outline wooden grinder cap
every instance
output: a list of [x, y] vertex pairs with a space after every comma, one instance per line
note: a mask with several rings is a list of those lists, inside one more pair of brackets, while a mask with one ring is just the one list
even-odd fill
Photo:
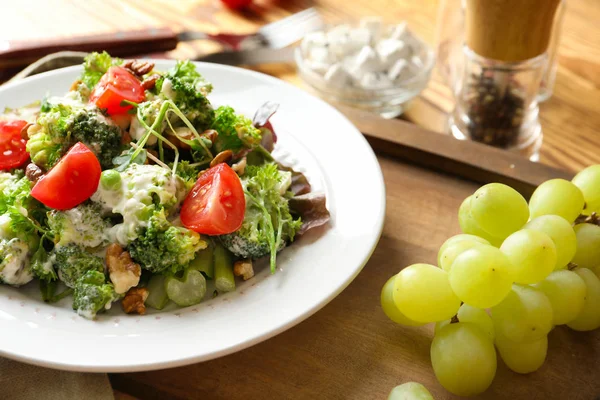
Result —
[[556, 10], [561, 0], [466, 0], [466, 45], [477, 54], [484, 57], [507, 62], [521, 61], [533, 58], [544, 53], [548, 47], [551, 35]]

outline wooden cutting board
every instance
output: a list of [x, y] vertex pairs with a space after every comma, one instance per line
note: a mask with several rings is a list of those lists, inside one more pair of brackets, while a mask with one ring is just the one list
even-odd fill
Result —
[[[416, 328], [399, 326], [388, 320], [379, 306], [380, 289], [388, 278], [404, 267], [417, 262], [435, 263], [438, 249], [445, 239], [459, 232], [457, 210], [461, 202], [480, 186], [473, 181], [459, 178], [455, 174], [480, 182], [497, 179], [515, 182], [525, 194], [536, 184], [556, 176], [569, 177], [566, 173], [501, 152], [471, 143], [462, 143], [401, 122], [383, 123], [369, 114], [352, 111], [351, 117], [377, 150], [387, 189], [387, 210], [384, 230], [381, 239], [370, 260], [355, 281], [333, 301], [307, 320], [274, 338], [245, 350], [216, 360], [180, 368], [150, 372], [110, 375], [115, 390], [143, 399], [384, 399], [395, 385], [414, 380], [425, 385], [437, 400], [457, 398], [438, 385], [430, 365], [429, 351], [433, 333], [433, 325]], [[547, 361], [538, 372], [525, 376], [512, 373], [499, 359], [497, 376], [489, 390], [477, 399], [590, 400], [600, 397], [600, 332], [580, 333], [558, 326], [550, 334]], [[155, 346], [170, 346], [167, 339]], [[139, 350], [152, 352], [152, 348]]]

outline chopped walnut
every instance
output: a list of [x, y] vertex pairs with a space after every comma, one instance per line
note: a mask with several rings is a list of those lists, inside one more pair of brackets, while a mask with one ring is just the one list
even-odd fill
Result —
[[141, 267], [131, 259], [129, 252], [123, 250], [121, 246], [116, 243], [109, 246], [106, 251], [106, 261], [108, 268], [110, 279], [114, 286], [116, 293], [121, 294], [126, 292], [131, 288], [138, 285], [141, 274]]
[[210, 168], [221, 163], [227, 162], [231, 160], [233, 156], [233, 152], [230, 150], [224, 150], [216, 155], [213, 159], [210, 164]]
[[33, 125], [32, 123], [28, 123], [21, 129], [20, 134], [21, 138], [22, 138], [28, 141], [29, 137], [28, 133], [29, 127]]
[[139, 78], [153, 70], [155, 64], [150, 62], [141, 60], [127, 60], [120, 66], [128, 70], [133, 74]]
[[206, 138], [209, 140], [214, 144], [218, 136], [218, 132], [216, 130], [212, 129], [207, 129], [209, 130], [205, 130], [201, 135], [201, 136]]
[[234, 264], [234, 269], [233, 271], [235, 276], [241, 276], [244, 281], [249, 279], [253, 277], [254, 275], [253, 265], [251, 259], [236, 261]]
[[154, 88], [157, 81], [160, 77], [160, 75], [156, 74], [152, 74], [144, 79], [142, 82], [142, 87], [146, 90], [150, 90]]
[[121, 303], [123, 309], [126, 314], [136, 313], [141, 315], [145, 314], [146, 308], [144, 303], [149, 295], [149, 292], [147, 288], [142, 288], [134, 287], [129, 289], [126, 294]]
[[82, 80], [78, 79], [79, 80], [74, 81], [71, 86], [70, 85], [69, 91], [76, 91], [79, 85], [83, 83]]

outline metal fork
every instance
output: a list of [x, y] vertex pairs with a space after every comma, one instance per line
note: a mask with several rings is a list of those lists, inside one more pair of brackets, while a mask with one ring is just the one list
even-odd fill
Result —
[[256, 33], [248, 34], [235, 34], [227, 33], [209, 34], [201, 32], [189, 31], [185, 31], [178, 34], [179, 41], [198, 40], [212, 40], [220, 43], [228, 47], [233, 50], [246, 50], [260, 47], [281, 48], [285, 47], [300, 39], [308, 33], [321, 29], [324, 24], [322, 19], [315, 8], [310, 8], [262, 27]]

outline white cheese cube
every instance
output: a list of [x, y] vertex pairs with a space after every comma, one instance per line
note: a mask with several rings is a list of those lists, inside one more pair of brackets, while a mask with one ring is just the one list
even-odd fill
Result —
[[350, 81], [350, 77], [348, 73], [344, 69], [340, 63], [336, 63], [329, 68], [324, 77], [327, 82], [332, 86], [336, 87], [341, 88], [347, 85]]
[[399, 40], [393, 39], [387, 39], [380, 41], [377, 45], [377, 52], [380, 58], [383, 65], [387, 68], [394, 64], [394, 63], [400, 59], [404, 59], [410, 55], [410, 49], [406, 46], [404, 42]]
[[391, 81], [402, 80], [407, 79], [411, 74], [407, 61], [403, 59], [399, 59], [389, 70], [387, 76]]
[[316, 47], [326, 47], [328, 42], [327, 43], [327, 38], [324, 32], [320, 31], [321, 32], [314, 32], [307, 34], [304, 38], [301, 43], [301, 50], [303, 55], [306, 56], [309, 54], [311, 48]]
[[309, 51], [307, 59], [312, 62], [324, 64], [330, 64], [334, 63], [336, 59], [334, 55], [333, 56], [327, 47], [312, 47]]
[[349, 34], [349, 40], [347, 48], [348, 48], [348, 53], [356, 52], [363, 48], [364, 46], [368, 46], [371, 42], [371, 33], [368, 29], [364, 28], [357, 28], [351, 30]]
[[343, 58], [349, 52], [350, 36], [351, 29], [349, 25], [345, 24], [334, 27], [327, 34], [327, 38], [329, 45], [330, 50], [332, 54], [334, 54], [339, 58]]
[[365, 17], [360, 20], [359, 27], [369, 30], [371, 36], [371, 40], [376, 41], [380, 39], [383, 23], [381, 17]]
[[313, 71], [321, 75], [324, 75], [332, 65], [328, 63], [314, 62], [310, 61], [306, 63], [306, 66]]
[[382, 70], [382, 66], [378, 56], [374, 49], [369, 46], [364, 46], [360, 51], [355, 58], [353, 63], [352, 70], [353, 75], [357, 76], [361, 76], [369, 72], [378, 72]]
[[371, 72], [364, 74], [360, 81], [360, 86], [365, 89], [375, 90], [376, 89], [382, 89], [390, 87], [392, 83], [385, 73], [380, 73]]
[[389, 39], [401, 40], [405, 38], [405, 36], [408, 32], [407, 31], [407, 26], [406, 21], [404, 21], [392, 27], [390, 32]]

